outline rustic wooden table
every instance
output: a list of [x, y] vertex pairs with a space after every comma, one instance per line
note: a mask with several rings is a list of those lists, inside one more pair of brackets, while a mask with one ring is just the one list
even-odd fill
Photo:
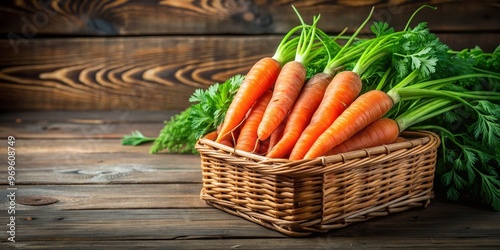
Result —
[[[292, 238], [208, 206], [199, 197], [201, 186], [201, 176], [198, 156], [160, 153], [154, 156], [148, 153], [149, 145], [134, 147], [120, 145], [120, 138], [136, 128], [148, 136], [156, 136], [163, 125], [162, 121], [172, 114], [167, 112], [124, 111], [102, 112], [65, 112], [61, 111], [0, 113], [1, 158], [4, 166], [0, 172], [0, 221], [2, 225], [0, 249], [28, 248], [59, 249], [87, 248], [92, 249], [125, 248], [201, 249], [322, 249], [345, 248], [448, 248], [452, 249], [491, 248], [500, 248], [500, 214], [480, 207], [448, 202], [437, 196], [426, 209], [415, 209], [360, 223], [326, 233], [303, 238]], [[6, 164], [8, 136], [15, 136], [15, 173], [8, 173]], [[14, 186], [8, 186], [8, 175], [15, 177]], [[11, 217], [15, 215], [15, 230], [10, 230]], [[13, 233], [15, 243], [8, 241]]]

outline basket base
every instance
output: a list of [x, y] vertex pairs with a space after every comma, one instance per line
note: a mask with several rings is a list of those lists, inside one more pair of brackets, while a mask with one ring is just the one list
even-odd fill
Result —
[[321, 226], [321, 229], [309, 227], [307, 228], [300, 228], [303, 230], [295, 230], [293, 224], [288, 221], [278, 219], [258, 213], [242, 207], [235, 207], [233, 203], [220, 200], [204, 193], [202, 188], [200, 196], [207, 204], [213, 207], [232, 215], [240, 217], [257, 224], [272, 230], [277, 231], [285, 235], [293, 237], [304, 237], [309, 236], [315, 233], [325, 233], [331, 230], [345, 227], [351, 224], [368, 220], [373, 218], [386, 216], [390, 214], [397, 213], [416, 208], [426, 208], [430, 204], [430, 200], [434, 198], [434, 192], [410, 200], [406, 200], [402, 204], [396, 200], [385, 206], [378, 208], [373, 208], [360, 214], [347, 217], [343, 221], [345, 222], [332, 225], [325, 225]]
[[[219, 203], [224, 202], [211, 196], [204, 194], [202, 189], [201, 197], [207, 204], [213, 207], [230, 214], [236, 216], [240, 217], [257, 224], [272, 230], [277, 231], [288, 236], [295, 237], [304, 237], [309, 236], [316, 232], [319, 233], [324, 233], [328, 231], [327, 229], [321, 230], [310, 228], [309, 231], [295, 231], [283, 225], [290, 224], [290, 222], [282, 220], [278, 220], [274, 218], [250, 211], [245, 211], [243, 212], [232, 208], [233, 204], [229, 203], [222, 205]], [[270, 221], [276, 221], [274, 223]]]

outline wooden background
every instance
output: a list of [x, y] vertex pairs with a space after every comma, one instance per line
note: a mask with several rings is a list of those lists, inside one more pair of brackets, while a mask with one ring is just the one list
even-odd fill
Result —
[[423, 4], [428, 4], [438, 7], [436, 11], [426, 9], [420, 12], [413, 23], [426, 20], [431, 30], [453, 49], [458, 50], [478, 45], [486, 51], [493, 51], [500, 43], [500, 3], [496, 1], [458, 1], [350, 0], [326, 1], [315, 0], [301, 1], [188, 0], [184, 1], [172, 0], [87, 0], [13, 0], [0, 2], [0, 86], [1, 110], [181, 110], [189, 105], [188, 98], [196, 88], [204, 88], [215, 82], [220, 82], [237, 73], [244, 74], [257, 59], [272, 54], [283, 34], [299, 23], [290, 5], [295, 5], [307, 21], [315, 14], [321, 13], [320, 28], [333, 35], [347, 26], [352, 33], [367, 16], [371, 7], [375, 6], [374, 20], [387, 21], [397, 28], [402, 28], [413, 11]]

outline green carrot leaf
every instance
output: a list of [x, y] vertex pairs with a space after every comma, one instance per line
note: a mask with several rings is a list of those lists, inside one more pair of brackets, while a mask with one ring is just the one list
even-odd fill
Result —
[[370, 29], [374, 34], [376, 37], [380, 37], [386, 35], [394, 33], [394, 28], [390, 27], [388, 23], [384, 22], [374, 22], [370, 27]]
[[212, 85], [206, 90], [197, 90], [188, 101], [195, 103], [193, 105], [193, 110], [189, 118], [194, 135], [195, 138], [199, 138], [208, 133], [216, 130], [219, 125], [223, 122], [226, 112], [244, 78], [242, 75], [236, 75], [226, 80], [223, 84], [216, 83]]
[[130, 134], [122, 136], [122, 145], [126, 145], [135, 146], [145, 143], [154, 141], [156, 138], [151, 137], [147, 137], [143, 135], [140, 131], [136, 130], [134, 132], [133, 130]]
[[473, 106], [477, 113], [477, 120], [472, 125], [472, 131], [475, 138], [481, 138], [482, 142], [487, 146], [495, 148], [499, 148], [500, 142], [500, 124], [499, 122], [500, 106], [488, 101], [478, 101], [476, 105]]
[[173, 116], [168, 120], [167, 120], [159, 135], [154, 142], [150, 149], [150, 154], [155, 154], [161, 151], [166, 150], [171, 153], [195, 153], [197, 152], [194, 146], [196, 144], [197, 138], [194, 137], [194, 134], [191, 128], [191, 123], [189, 119], [190, 114], [194, 110], [190, 107], [180, 113]]

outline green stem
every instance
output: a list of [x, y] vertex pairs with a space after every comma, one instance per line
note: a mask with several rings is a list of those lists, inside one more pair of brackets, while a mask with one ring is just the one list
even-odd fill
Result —
[[408, 75], [401, 81], [396, 85], [392, 88], [394, 89], [398, 89], [403, 88], [409, 85], [411, 86], [410, 84], [419, 76], [419, 72], [416, 70], [414, 71]]
[[465, 104], [469, 103], [462, 99], [464, 98], [479, 99], [483, 100], [496, 101], [500, 101], [500, 93], [496, 92], [478, 91], [459, 92], [440, 90], [424, 89], [404, 88], [399, 89], [394, 89], [388, 92], [395, 91], [399, 95], [401, 99], [407, 100], [412, 99], [426, 97], [443, 97], [451, 99], [457, 100]]
[[362, 65], [360, 64], [356, 64], [352, 71], [356, 73], [360, 76], [366, 71], [371, 64], [377, 61], [381, 58], [385, 56], [390, 53], [387, 51], [382, 51], [377, 53], [368, 60]]
[[420, 7], [411, 15], [411, 16], [408, 21], [404, 29], [404, 31], [407, 31], [409, 27], [411, 21], [416, 14], [422, 9], [426, 7], [436, 10], [434, 9], [437, 9], [437, 7], [435, 7], [428, 5], [424, 5]]
[[462, 104], [449, 105], [454, 102], [446, 99], [436, 99], [436, 100], [429, 102], [415, 108], [414, 110], [408, 111], [399, 116], [395, 120], [399, 127], [401, 132], [407, 128], [421, 122], [457, 108], [462, 106]]
[[477, 73], [473, 74], [467, 74], [455, 76], [444, 78], [432, 80], [427, 81], [418, 83], [408, 86], [408, 88], [424, 89], [428, 89], [431, 87], [434, 89], [438, 89], [439, 86], [439, 88], [444, 84], [446, 84], [457, 81], [470, 78], [488, 78], [499, 79], [500, 81], [500, 76], [493, 75], [488, 73], [484, 74], [485, 73]]
[[296, 45], [298, 41], [296, 40], [298, 39], [291, 39], [289, 42], [289, 39], [293, 34], [299, 30], [304, 28], [302, 24], [291, 29], [283, 38], [277, 48], [274, 55], [271, 57], [273, 58], [282, 64], [286, 62], [286, 60], [289, 48], [292, 45]]
[[295, 61], [299, 62], [305, 66], [312, 58], [308, 58], [316, 37], [316, 27], [318, 20], [319, 22], [320, 16], [313, 16], [313, 24], [308, 28], [297, 9], [292, 5], [293, 9], [297, 15], [303, 27], [297, 46], [295, 57]]
[[[358, 58], [366, 48], [366, 46], [370, 45], [373, 41], [374, 40], [369, 40], [367, 41], [362, 43], [354, 47], [348, 48], [350, 49], [346, 51], [342, 57], [330, 60], [326, 66], [323, 72], [330, 75], [334, 75], [337, 68], [344, 66], [345, 64]], [[336, 54], [338, 55], [340, 52]]]
[[372, 43], [370, 44], [368, 48], [364, 50], [353, 69], [353, 71], [360, 75], [367, 69], [372, 61], [370, 60], [374, 57], [375, 57], [384, 51], [392, 46], [392, 43], [386, 42], [388, 39], [392, 37], [395, 33], [387, 35], [378, 38], [374, 38]]
[[492, 75], [493, 78], [500, 77], [500, 72], [495, 72], [479, 68], [475, 67], [472, 67], [472, 69], [480, 73], [484, 73], [487, 74]]
[[392, 67], [388, 67], [388, 68], [385, 72], [381, 79], [378, 83], [376, 87], [376, 90], [382, 90], [384, 86], [388, 80], [388, 78], [390, 74], [391, 72], [392, 74]]
[[372, 15], [374, 11], [374, 7], [373, 6], [368, 16], [364, 21], [358, 28], [346, 43], [331, 61], [332, 62], [329, 62], [325, 68], [324, 74], [325, 73], [330, 74], [329, 71], [334, 70], [332, 69], [339, 67], [331, 64], [335, 64], [338, 59], [342, 56], [343, 56], [343, 52], [348, 48], [350, 47], [350, 46], [357, 36], [366, 25], [371, 18]]

